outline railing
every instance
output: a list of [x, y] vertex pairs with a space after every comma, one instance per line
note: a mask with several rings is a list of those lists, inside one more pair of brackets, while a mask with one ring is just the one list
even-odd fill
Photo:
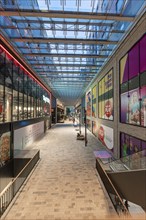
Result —
[[[108, 169], [108, 166], [113, 172], [122, 171], [126, 171], [126, 170], [128, 171], [140, 169], [146, 169], [146, 149], [143, 150], [128, 156], [123, 157], [119, 159], [111, 158], [110, 160], [112, 161], [106, 161], [108, 162], [104, 163]], [[101, 161], [102, 163], [102, 160]]]
[[124, 203], [119, 194], [112, 183], [104, 169], [102, 167], [101, 163], [97, 158], [96, 160], [96, 168], [104, 185], [105, 188], [113, 204], [115, 209], [118, 214], [118, 215], [127, 216], [129, 215], [129, 213]]
[[0, 218], [4, 212], [7, 208], [18, 191], [28, 176], [35, 165], [39, 159], [40, 158], [39, 153], [39, 151], [38, 151], [33, 158], [32, 157], [29, 161], [21, 171], [7, 186], [0, 194]]

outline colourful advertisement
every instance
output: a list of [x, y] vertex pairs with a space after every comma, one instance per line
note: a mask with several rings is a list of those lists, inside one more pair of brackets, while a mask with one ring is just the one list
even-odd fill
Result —
[[104, 78], [104, 93], [108, 92], [109, 91], [113, 88], [113, 83], [112, 74], [112, 70], [110, 70], [106, 75]]
[[92, 90], [92, 117], [96, 117], [96, 86], [94, 86]]
[[139, 42], [135, 44], [129, 52], [128, 55], [129, 67], [128, 71], [129, 75], [128, 79], [131, 79], [139, 74]]
[[104, 101], [104, 106], [102, 111], [103, 113], [102, 118], [110, 120], [113, 120], [113, 98], [109, 99]]
[[92, 132], [96, 137], [97, 135], [97, 125], [95, 121], [92, 121]]
[[127, 93], [121, 94], [121, 122], [126, 123], [128, 123], [129, 119], [128, 111], [129, 113], [128, 108], [128, 91]]
[[128, 54], [126, 54], [120, 61], [120, 84], [124, 83], [124, 82], [128, 81]]
[[121, 157], [125, 157], [126, 156], [131, 155], [140, 151], [146, 149], [146, 141], [141, 140], [131, 136], [124, 133], [121, 133], [120, 141], [121, 153]]
[[98, 113], [99, 118], [105, 119], [108, 120], [113, 120], [113, 88], [113, 70], [110, 70], [101, 80], [98, 85], [99, 85], [98, 107], [99, 112]]
[[89, 91], [86, 95], [86, 114], [87, 116], [91, 116], [91, 91]]
[[140, 92], [141, 96], [141, 125], [146, 127], [146, 86], [143, 86], [145, 87], [141, 88]]
[[102, 94], [102, 85], [101, 80], [98, 85], [98, 93], [100, 97]]
[[121, 122], [126, 123], [143, 126], [146, 127], [146, 72], [145, 74], [146, 68], [146, 33], [128, 52], [120, 61], [120, 74], [121, 92]]
[[140, 99], [139, 94], [139, 89], [136, 89], [129, 92], [129, 100], [128, 104], [129, 108], [129, 123], [131, 124], [135, 124], [140, 125], [140, 106], [139, 97]]
[[145, 71], [146, 71], [146, 33], [140, 41], [140, 60], [139, 58], [140, 62], [140, 73], [141, 73]]
[[0, 161], [2, 164], [6, 162], [6, 161], [10, 159], [10, 132], [5, 132], [7, 133], [3, 133], [0, 138]]
[[113, 129], [104, 125], [100, 124], [98, 126], [98, 138], [100, 142], [110, 150], [113, 150]]

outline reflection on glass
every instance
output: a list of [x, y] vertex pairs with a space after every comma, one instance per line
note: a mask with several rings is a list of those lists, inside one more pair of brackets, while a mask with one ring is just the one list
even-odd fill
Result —
[[10, 122], [11, 121], [11, 117], [12, 105], [12, 90], [6, 87], [5, 90], [5, 95], [6, 93], [5, 98], [5, 120], [6, 122]]
[[24, 119], [27, 119], [27, 95], [24, 95]]
[[13, 121], [19, 120], [18, 119], [18, 112], [19, 114], [18, 110], [19, 108], [18, 101], [18, 92], [14, 90], [13, 91]]
[[19, 120], [22, 120], [24, 117], [23, 104], [23, 93], [20, 93], [19, 91], [19, 110], [18, 108], [19, 114]]

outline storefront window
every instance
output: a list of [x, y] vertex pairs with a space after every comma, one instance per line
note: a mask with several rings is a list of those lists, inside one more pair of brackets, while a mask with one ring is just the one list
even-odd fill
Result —
[[9, 54], [5, 53], [1, 47], [0, 48], [0, 76], [1, 74], [0, 81], [0, 123], [20, 120], [37, 117], [41, 117], [44, 115], [49, 115], [50, 113], [50, 102], [44, 102], [43, 99], [43, 95], [45, 95], [50, 101], [50, 94], [45, 91], [27, 72], [21, 67], [17, 61], [12, 58]]
[[12, 121], [11, 114], [12, 116], [12, 89], [11, 89], [7, 87], [5, 87], [5, 116], [4, 120], [5, 122], [9, 122]]
[[17, 64], [15, 63], [14, 62], [13, 69], [13, 86], [12, 84], [13, 88], [13, 119], [11, 120], [16, 121], [19, 119], [19, 73], [18, 75], [19, 68]]
[[0, 48], [0, 122], [1, 124], [4, 120], [4, 81], [5, 65], [5, 54]]

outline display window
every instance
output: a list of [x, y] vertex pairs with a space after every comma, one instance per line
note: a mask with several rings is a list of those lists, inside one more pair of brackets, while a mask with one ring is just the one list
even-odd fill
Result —
[[0, 75], [1, 73], [0, 82], [0, 123], [8, 122], [27, 119], [37, 117], [48, 116], [52, 113], [50, 112], [51, 106], [50, 102], [51, 98], [51, 93], [45, 90], [42, 84], [36, 79], [24, 68], [22, 66], [6, 49], [0, 45]]

